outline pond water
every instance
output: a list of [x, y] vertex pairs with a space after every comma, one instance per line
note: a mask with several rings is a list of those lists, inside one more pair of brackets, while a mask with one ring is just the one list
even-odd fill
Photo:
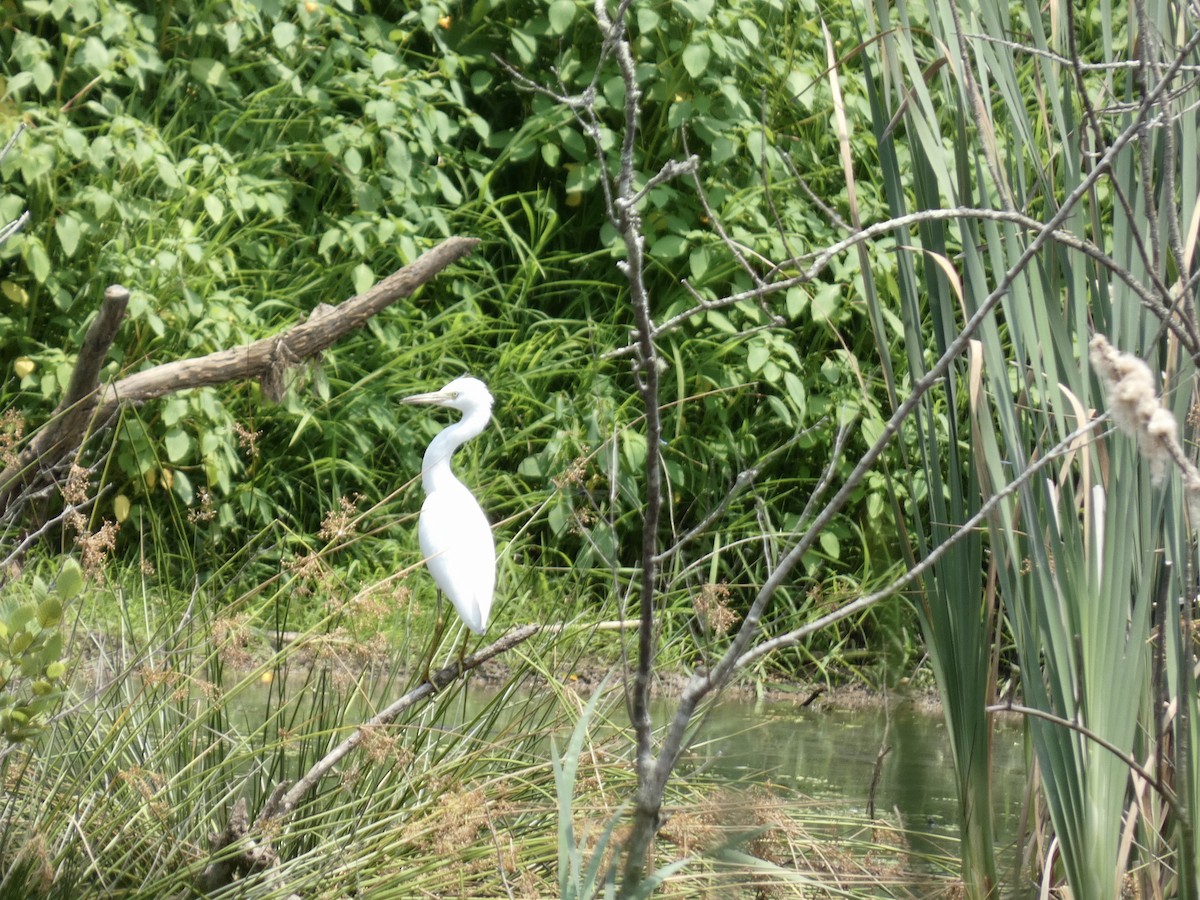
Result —
[[[725, 702], [711, 713], [692, 749], [692, 762], [734, 780], [793, 787], [796, 792], [852, 812], [866, 813], [874, 767], [884, 741], [890, 749], [883, 761], [875, 794], [876, 815], [897, 813], [916, 850], [922, 835], [930, 836], [930, 852], [946, 852], [944, 837], [957, 837], [957, 792], [950, 743], [942, 717], [903, 706], [890, 712], [880, 708], [811, 710], [786, 702], [741, 703]], [[996, 729], [993, 746], [993, 794], [998, 844], [1002, 847], [1015, 837], [1026, 781], [1022, 734], [1018, 726], [1001, 724]]]
[[[956, 871], [957, 795], [950, 743], [941, 717], [903, 703], [889, 710], [880, 706], [817, 709], [788, 701], [747, 701], [727, 699], [708, 711], [689, 750], [680, 762], [679, 773], [702, 771], [719, 782], [742, 786], [771, 786], [777, 794], [789, 790], [848, 820], [865, 819], [874, 769], [882, 745], [888, 745], [875, 790], [876, 815], [899, 824], [915, 857], [942, 858], [950, 871]], [[993, 801], [997, 845], [1002, 859], [1011, 859], [1027, 777], [1021, 728], [998, 722], [993, 740]], [[454, 733], [459, 722], [470, 720], [496, 698], [491, 691], [471, 686], [441, 709], [435, 728]], [[240, 706], [249, 724], [261, 718], [266, 705], [266, 689], [261, 698], [244, 695]], [[667, 722], [675, 705], [660, 701], [652, 712], [658, 725]]]

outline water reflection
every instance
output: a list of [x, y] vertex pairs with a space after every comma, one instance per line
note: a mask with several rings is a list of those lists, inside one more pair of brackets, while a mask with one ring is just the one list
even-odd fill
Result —
[[[885, 737], [890, 749], [883, 762], [875, 792], [876, 814], [890, 818], [896, 813], [912, 850], [932, 856], [954, 852], [945, 841], [957, 837], [957, 799], [951, 747], [942, 718], [902, 704], [891, 712], [879, 707], [814, 710], [789, 702], [744, 702], [726, 699], [708, 712], [689, 751], [681, 761], [681, 770], [702, 770], [722, 781], [745, 786], [768, 785], [828, 804], [829, 810], [865, 816], [875, 764]], [[1020, 727], [999, 723], [994, 733], [993, 797], [996, 840], [1003, 854], [1015, 837], [1026, 778]], [[418, 707], [414, 715], [437, 715], [427, 724], [450, 740], [460, 723], [471, 721], [498, 698], [494, 692], [470, 686], [451, 702]], [[263, 697], [244, 696], [241, 710], [250, 726], [266, 714], [268, 688], [264, 686]], [[316, 694], [310, 684], [292, 716], [303, 719]], [[663, 725], [674, 711], [674, 703], [660, 702], [653, 711], [655, 721]], [[380, 704], [367, 703], [346, 717], [347, 724], [376, 710]], [[396, 691], [383, 682], [370, 686], [390, 699]], [[495, 711], [501, 725], [516, 709]], [[537, 702], [532, 695], [520, 694], [524, 701]]]
[[[866, 813], [873, 770], [885, 737], [891, 749], [884, 760], [875, 794], [876, 814], [899, 811], [901, 822], [911, 837], [957, 834], [957, 795], [950, 742], [942, 718], [905, 707], [890, 712], [879, 708], [814, 711], [788, 703], [725, 703], [711, 712], [694, 745], [691, 763], [739, 781], [767, 781], [851, 811]], [[1017, 726], [999, 725], [994, 738], [993, 780], [997, 838], [1002, 846], [1015, 836], [1025, 778], [1021, 731]]]

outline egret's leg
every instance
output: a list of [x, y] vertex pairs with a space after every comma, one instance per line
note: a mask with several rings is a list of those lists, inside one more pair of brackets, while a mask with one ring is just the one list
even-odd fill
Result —
[[430, 669], [442, 639], [445, 626], [445, 622], [442, 613], [442, 595], [440, 589], [436, 593], [436, 609], [435, 630], [427, 653], [424, 659], [422, 671], [423, 681], [433, 683], [430, 674]]
[[463, 675], [465, 671], [465, 658], [467, 646], [471, 633], [469, 629], [463, 627], [463, 638], [458, 650], [459, 676]]

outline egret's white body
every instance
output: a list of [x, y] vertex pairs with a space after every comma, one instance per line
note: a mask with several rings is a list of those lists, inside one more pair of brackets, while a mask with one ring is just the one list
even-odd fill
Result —
[[481, 507], [466, 486], [453, 475], [450, 465], [451, 455], [463, 443], [481, 433], [490, 420], [493, 398], [484, 383], [472, 377], [462, 377], [454, 380], [438, 391], [406, 397], [404, 403], [436, 405], [460, 410], [463, 414], [461, 420], [441, 430], [430, 443], [423, 457], [422, 482], [426, 496], [419, 518], [418, 532], [420, 546], [436, 584], [447, 595], [465, 624], [474, 632], [481, 635], [485, 632], [494, 594], [496, 563], [495, 548], [490, 525]]

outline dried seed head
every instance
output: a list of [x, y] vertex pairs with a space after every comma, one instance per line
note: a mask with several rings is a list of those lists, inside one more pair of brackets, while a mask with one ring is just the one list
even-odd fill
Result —
[[1137, 440], [1140, 452], [1150, 465], [1152, 481], [1157, 484], [1164, 479], [1177, 442], [1177, 426], [1174, 416], [1160, 404], [1155, 388], [1153, 374], [1146, 363], [1134, 355], [1117, 351], [1102, 334], [1095, 334], [1089, 345], [1090, 361], [1107, 392], [1112, 418], [1119, 429]]

